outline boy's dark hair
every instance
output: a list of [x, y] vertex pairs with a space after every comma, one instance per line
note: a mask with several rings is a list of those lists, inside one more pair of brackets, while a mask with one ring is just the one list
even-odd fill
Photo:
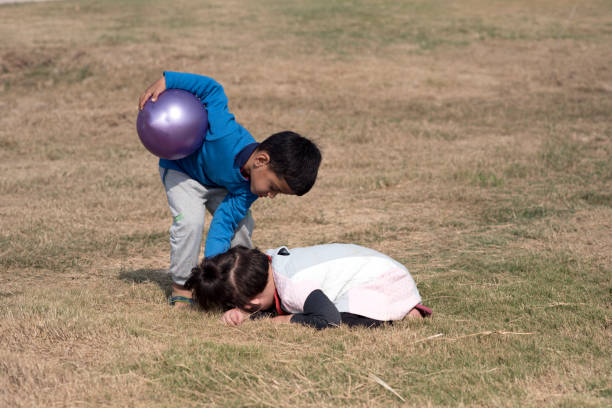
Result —
[[268, 279], [269, 257], [257, 249], [250, 249], [243, 246], [236, 246], [224, 253], [202, 260], [201, 264], [192, 269], [191, 275], [184, 285], [186, 289], [193, 291], [194, 298], [203, 309], [208, 310], [217, 307], [237, 307], [245, 310], [257, 307], [249, 302], [265, 289]]
[[266, 151], [270, 156], [270, 168], [276, 175], [285, 180], [290, 188], [296, 195], [301, 196], [305, 194], [311, 189], [315, 182], [321, 161], [321, 153], [318, 147], [310, 140], [294, 132], [288, 131], [283, 131], [270, 136], [261, 143], [258, 147], [258, 151]]

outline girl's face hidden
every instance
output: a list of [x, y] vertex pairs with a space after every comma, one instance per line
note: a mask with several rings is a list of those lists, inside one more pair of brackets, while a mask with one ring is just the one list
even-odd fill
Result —
[[275, 286], [271, 264], [268, 270], [268, 281], [266, 286], [263, 291], [256, 296], [252, 300], [251, 298], [251, 303], [255, 305], [257, 310], [266, 310], [270, 308], [274, 303]]

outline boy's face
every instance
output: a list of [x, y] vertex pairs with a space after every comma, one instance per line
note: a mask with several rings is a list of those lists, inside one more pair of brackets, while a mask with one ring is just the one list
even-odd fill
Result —
[[252, 193], [257, 195], [260, 197], [265, 197], [274, 198], [278, 193], [287, 194], [294, 194], [293, 192], [284, 179], [277, 176], [270, 168], [268, 164], [266, 164], [252, 169], [250, 175], [250, 189]]

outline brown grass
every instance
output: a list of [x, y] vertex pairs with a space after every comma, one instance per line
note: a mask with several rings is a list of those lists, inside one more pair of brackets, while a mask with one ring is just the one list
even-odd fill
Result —
[[[260, 2], [171, 2], [56, 2], [0, 6], [0, 172], [0, 406], [376, 406], [610, 406], [612, 216], [612, 131], [610, 127], [612, 92], [610, 5], [604, 1], [461, 1], [370, 2], [366, 1]], [[217, 323], [218, 315], [171, 310], [165, 300], [169, 290], [167, 230], [171, 222], [155, 159], [141, 146], [135, 133], [138, 94], [165, 69], [203, 73], [224, 84], [234, 113], [259, 141], [279, 129], [295, 129], [319, 142], [325, 158], [316, 187], [307, 196], [259, 200], [253, 207], [256, 222], [255, 241], [260, 248], [350, 241], [383, 251], [408, 265], [435, 317], [426, 323], [401, 322], [385, 330], [330, 330], [318, 333], [303, 327], [277, 327], [265, 322], [230, 329]]]

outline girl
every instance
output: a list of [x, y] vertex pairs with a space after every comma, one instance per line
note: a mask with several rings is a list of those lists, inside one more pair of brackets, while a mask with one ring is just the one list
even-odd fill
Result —
[[385, 322], [402, 319], [407, 315], [411, 317], [423, 317], [431, 315], [432, 311], [420, 304], [421, 299], [414, 281], [405, 267], [391, 258], [372, 249], [350, 244], [328, 244], [288, 250], [285, 246], [263, 252], [238, 246], [212, 258], [205, 258], [199, 266], [194, 269], [186, 284], [202, 308], [234, 307], [223, 314], [222, 321], [229, 325], [238, 325], [258, 311], [273, 316], [273, 321], [281, 323], [288, 322], [308, 325], [319, 329], [344, 323], [353, 326], [375, 327]]

